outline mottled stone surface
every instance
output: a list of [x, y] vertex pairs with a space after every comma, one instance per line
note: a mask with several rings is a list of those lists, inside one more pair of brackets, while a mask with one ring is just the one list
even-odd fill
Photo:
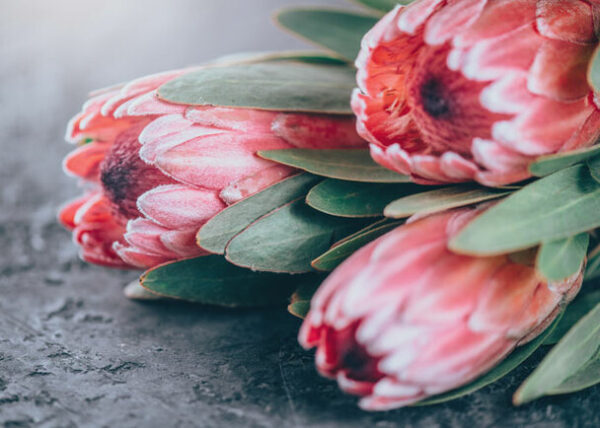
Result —
[[[121, 288], [136, 275], [130, 272], [112, 271], [80, 263], [68, 234], [55, 223], [55, 213], [60, 202], [76, 194], [74, 182], [61, 174], [60, 161], [70, 148], [62, 141], [65, 122], [79, 107], [87, 90], [147, 73], [181, 66], [233, 51], [298, 47], [303, 46], [269, 26], [265, 12], [282, 4], [303, 3], [290, 0], [169, 0], [127, 0], [0, 0], [0, 245], [0, 422], [5, 427], [61, 427], [94, 426], [119, 427], [337, 426], [374, 427], [519, 426], [552, 427], [600, 426], [598, 411], [599, 387], [567, 397], [549, 398], [515, 410], [510, 404], [511, 393], [532, 367], [532, 361], [501, 382], [455, 402], [424, 408], [413, 408], [382, 414], [368, 414], [356, 409], [354, 398], [341, 394], [334, 383], [316, 376], [311, 354], [301, 350], [294, 339], [300, 322], [281, 310], [259, 311], [235, 311], [175, 303], [134, 303], [122, 297]], [[341, 0], [321, 3], [343, 4]]]

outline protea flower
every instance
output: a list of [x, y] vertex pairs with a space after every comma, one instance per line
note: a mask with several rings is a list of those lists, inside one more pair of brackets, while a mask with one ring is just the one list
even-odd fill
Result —
[[412, 174], [415, 180], [424, 184], [474, 180], [487, 185], [498, 185], [519, 181], [530, 176], [527, 167], [536, 157], [592, 145], [600, 133], [600, 116], [598, 102], [586, 80], [586, 69], [598, 40], [598, 2], [579, 0], [418, 0], [406, 7], [398, 7], [385, 16], [363, 39], [361, 51], [357, 59], [359, 89], [355, 91], [352, 104], [358, 119], [359, 133], [370, 142], [372, 157], [384, 166], [404, 174]]
[[185, 72], [181, 70], [144, 77], [121, 86], [96, 92], [69, 124], [66, 139], [80, 146], [65, 158], [64, 165], [66, 172], [83, 179], [87, 190], [84, 196], [67, 204], [60, 213], [60, 221], [73, 232], [74, 239], [80, 245], [82, 258], [93, 263], [117, 267], [149, 267], [166, 261], [205, 254], [195, 243], [195, 235], [200, 226], [225, 207], [272, 184], [293, 173], [293, 169], [258, 158], [255, 151], [296, 147], [307, 148], [338, 148], [365, 147], [366, 143], [357, 135], [353, 117], [286, 113], [217, 107], [195, 107], [164, 102], [157, 97], [157, 87]]
[[522, 263], [528, 258], [505, 255], [485, 258], [454, 254], [447, 247], [448, 240], [478, 213], [478, 209], [465, 208], [429, 216], [401, 226], [359, 250], [337, 268], [319, 289], [311, 302], [311, 308], [300, 331], [299, 340], [306, 349], [317, 345], [316, 365], [322, 375], [336, 378], [340, 387], [347, 392], [363, 396], [359, 404], [366, 410], [385, 410], [403, 406], [455, 388], [472, 380], [495, 365], [517, 346], [534, 338], [555, 318], [562, 304], [572, 299], [579, 289], [582, 279], [581, 272], [561, 282], [550, 283], [540, 277], [532, 266]]

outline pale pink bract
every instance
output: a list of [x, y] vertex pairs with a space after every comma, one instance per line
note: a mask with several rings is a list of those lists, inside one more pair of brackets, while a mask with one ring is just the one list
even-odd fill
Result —
[[327, 149], [336, 148], [366, 148], [366, 143], [356, 134], [354, 118], [347, 116], [287, 113], [249, 109], [173, 104], [160, 100], [157, 95], [158, 87], [188, 71], [181, 70], [144, 77], [123, 85], [96, 92], [69, 124], [66, 140], [80, 144], [63, 162], [66, 173], [81, 178], [87, 191], [84, 196], [67, 204], [58, 217], [66, 227], [72, 230], [74, 239], [81, 249], [81, 257], [90, 262], [109, 266], [145, 268], [173, 260], [206, 254], [196, 243], [195, 234], [204, 223], [226, 207], [293, 174], [294, 169], [259, 158], [255, 153], [260, 150], [295, 148]]
[[582, 279], [582, 270], [564, 281], [551, 283], [541, 278], [532, 266], [513, 256], [475, 257], [452, 253], [447, 246], [449, 239], [476, 215], [480, 209], [464, 208], [424, 217], [399, 227], [356, 252], [334, 271], [319, 289], [311, 302], [311, 308], [300, 330], [299, 339], [304, 348], [317, 347], [316, 364], [320, 374], [336, 379], [343, 390], [363, 397], [359, 404], [366, 410], [386, 410], [404, 406], [464, 385], [494, 366], [516, 347], [536, 337], [556, 317], [562, 306], [578, 292]]
[[600, 7], [597, 1], [569, 0], [418, 0], [406, 7], [399, 6], [388, 14], [364, 37], [360, 53], [356, 61], [358, 88], [353, 95], [352, 106], [357, 117], [359, 133], [369, 141], [373, 158], [383, 166], [411, 176], [423, 184], [470, 181], [474, 180], [486, 185], [498, 185], [520, 181], [529, 177], [528, 165], [537, 157], [592, 145], [600, 134], [600, 113], [592, 90], [586, 81], [586, 69], [598, 41]]

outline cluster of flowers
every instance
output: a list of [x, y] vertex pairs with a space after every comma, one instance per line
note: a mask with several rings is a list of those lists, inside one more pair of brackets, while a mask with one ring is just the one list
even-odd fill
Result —
[[[86, 181], [86, 195], [68, 204], [60, 213], [60, 221], [71, 230], [85, 260], [108, 266], [146, 268], [171, 260], [203, 255], [194, 238], [199, 227], [226, 207], [293, 174], [295, 169], [256, 157], [257, 150], [296, 148], [324, 149], [369, 147], [374, 160], [383, 166], [409, 176], [422, 185], [475, 181], [492, 187], [528, 179], [528, 165], [540, 156], [593, 145], [600, 134], [600, 106], [586, 79], [587, 66], [598, 41], [600, 6], [593, 0], [419, 0], [408, 6], [394, 8], [364, 37], [357, 61], [357, 86], [351, 102], [355, 117], [174, 104], [158, 99], [157, 87], [187, 72], [183, 70], [150, 76], [94, 94], [70, 124], [66, 138], [81, 145], [64, 160], [65, 171]], [[480, 205], [414, 218], [356, 252], [332, 273], [315, 295], [299, 335], [304, 347], [317, 347], [316, 364], [322, 375], [336, 378], [342, 390], [362, 396], [361, 407], [378, 411], [406, 405], [465, 384], [498, 363], [513, 349], [539, 335], [580, 288], [583, 268], [569, 279], [554, 283], [541, 278], [527, 258], [510, 255], [483, 257], [455, 254], [448, 247], [449, 240], [488, 206]]]

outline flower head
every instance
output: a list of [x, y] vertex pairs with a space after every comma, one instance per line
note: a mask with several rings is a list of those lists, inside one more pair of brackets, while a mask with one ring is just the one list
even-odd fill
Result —
[[517, 346], [537, 336], [556, 316], [562, 305], [578, 292], [582, 278], [581, 271], [564, 281], [551, 283], [539, 277], [533, 267], [513, 256], [477, 257], [456, 254], [449, 251], [446, 243], [481, 210], [465, 208], [428, 216], [403, 225], [357, 251], [334, 272], [317, 291], [300, 332], [299, 340], [305, 348], [317, 347], [316, 366], [324, 376], [335, 377], [343, 390], [362, 396], [361, 407], [370, 410], [384, 410], [404, 406], [463, 385], [495, 365]]
[[475, 180], [487, 185], [497, 185], [519, 181], [529, 177], [528, 165], [538, 156], [584, 147], [593, 144], [600, 134], [600, 114], [595, 97], [586, 80], [586, 71], [592, 54], [598, 43], [598, 6], [583, 0], [418, 0], [406, 7], [398, 7], [385, 16], [363, 39], [361, 51], [356, 61], [358, 88], [354, 94], [352, 104], [358, 119], [359, 133], [370, 142], [372, 157], [383, 166], [414, 177], [416, 181], [424, 183], [456, 182]]
[[67, 204], [60, 213], [60, 221], [71, 230], [85, 260], [95, 263], [118, 267], [149, 267], [166, 261], [205, 254], [195, 243], [196, 232], [204, 223], [226, 207], [292, 174], [294, 169], [259, 158], [255, 153], [260, 150], [293, 148], [345, 148], [364, 147], [365, 143], [355, 132], [354, 120], [346, 116], [286, 113], [237, 108], [191, 106], [164, 102], [157, 97], [157, 87], [183, 74], [186, 69], [140, 78], [124, 85], [96, 92], [69, 124], [66, 139], [80, 145], [63, 161], [66, 173], [81, 178], [87, 191], [84, 196]]

